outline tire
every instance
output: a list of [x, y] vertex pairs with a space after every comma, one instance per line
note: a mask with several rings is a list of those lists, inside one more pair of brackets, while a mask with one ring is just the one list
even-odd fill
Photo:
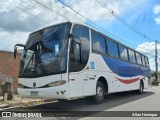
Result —
[[103, 102], [105, 93], [104, 84], [103, 86], [102, 82], [98, 81], [96, 87], [96, 95], [94, 96], [94, 100], [96, 104], [99, 104]]
[[142, 80], [140, 83], [140, 86], [138, 90], [137, 89], [138, 94], [142, 94], [144, 89], [144, 86]]

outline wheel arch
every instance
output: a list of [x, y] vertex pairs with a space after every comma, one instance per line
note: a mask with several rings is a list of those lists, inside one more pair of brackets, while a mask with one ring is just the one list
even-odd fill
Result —
[[[105, 89], [105, 93], [108, 93], [109, 88], [107, 79], [103, 76], [99, 76], [97, 79], [97, 82], [99, 81], [103, 83]], [[96, 83], [96, 84], [97, 84], [98, 83]]]

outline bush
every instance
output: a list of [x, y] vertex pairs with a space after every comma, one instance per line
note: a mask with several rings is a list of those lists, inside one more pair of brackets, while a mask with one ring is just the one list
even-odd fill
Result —
[[155, 79], [152, 83], [152, 85], [158, 86], [160, 82], [157, 82]]

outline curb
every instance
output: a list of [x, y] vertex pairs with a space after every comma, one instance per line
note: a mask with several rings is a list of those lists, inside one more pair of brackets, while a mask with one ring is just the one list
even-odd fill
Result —
[[24, 101], [15, 102], [11, 101], [8, 102], [0, 105], [0, 110], [12, 108], [23, 107], [27, 107], [36, 105], [40, 105], [46, 103], [56, 102], [56, 100], [52, 100], [54, 99], [50, 100], [38, 100]]

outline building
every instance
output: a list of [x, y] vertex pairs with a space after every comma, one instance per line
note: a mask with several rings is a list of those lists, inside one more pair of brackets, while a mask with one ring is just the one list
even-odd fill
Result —
[[[10, 89], [12, 93], [16, 93], [17, 91], [18, 80], [19, 66], [21, 54], [19, 53], [18, 52], [17, 57], [18, 58], [14, 59], [14, 54], [13, 52], [1, 51], [0, 52], [0, 95], [2, 95], [3, 91], [6, 89]], [[6, 88], [5, 84], [7, 83], [7, 87], [9, 88]]]

